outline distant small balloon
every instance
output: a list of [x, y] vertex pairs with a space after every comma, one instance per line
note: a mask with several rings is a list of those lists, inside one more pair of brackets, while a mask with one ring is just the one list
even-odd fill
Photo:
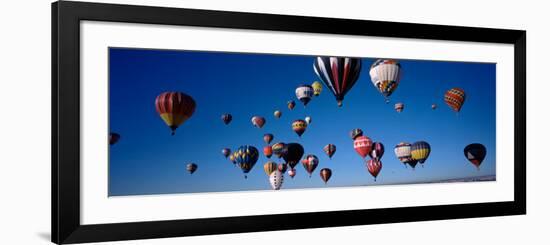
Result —
[[308, 125], [311, 124], [312, 119], [311, 118], [310, 116], [306, 116], [305, 119], [305, 121]]
[[378, 175], [382, 168], [382, 162], [378, 160], [374, 159], [370, 159], [369, 161], [368, 159], [366, 166], [369, 173], [374, 177], [374, 180], [375, 182]]
[[355, 139], [356, 138], [363, 135], [363, 131], [361, 129], [357, 128], [350, 131], [350, 136], [354, 141]]
[[273, 134], [267, 133], [268, 134], [264, 134], [263, 139], [266, 144], [270, 144], [274, 137]]
[[315, 96], [319, 96], [321, 94], [323, 86], [320, 82], [316, 81], [310, 86], [312, 86], [314, 93]]
[[296, 96], [306, 107], [309, 102], [310, 102], [314, 92], [312, 87], [309, 85], [300, 85], [295, 91]]
[[221, 117], [221, 118], [225, 125], [228, 125], [232, 120], [232, 115], [230, 114], [223, 114]]
[[436, 104], [432, 104], [431, 107], [432, 110], [434, 110], [438, 107], [437, 106]]
[[268, 145], [264, 147], [263, 150], [264, 155], [268, 158], [272, 158], [271, 157], [273, 153], [272, 146]]
[[292, 178], [294, 178], [296, 174], [296, 171], [293, 169], [289, 169], [287, 173], [288, 173], [288, 175]]
[[394, 105], [396, 111], [400, 113], [401, 112], [402, 112], [404, 108], [404, 104], [402, 103], [396, 103], [395, 106]]
[[295, 133], [296, 133], [300, 138], [305, 131], [306, 131], [307, 125], [308, 125], [306, 121], [299, 119], [297, 120], [295, 120], [292, 124], [292, 128]]
[[116, 144], [119, 140], [120, 139], [120, 135], [117, 133], [113, 133], [113, 132], [109, 134], [109, 144], [112, 145]]
[[486, 149], [484, 145], [477, 143], [473, 143], [475, 144], [470, 144], [465, 147], [464, 150], [464, 154], [465, 156], [478, 170], [486, 155]]
[[277, 109], [274, 113], [275, 118], [279, 119], [282, 115], [282, 112], [278, 110]]
[[320, 175], [321, 179], [325, 182], [326, 185], [327, 183], [331, 177], [332, 176], [332, 172], [331, 169], [327, 168], [324, 168], [320, 170]]
[[303, 165], [306, 171], [308, 172], [309, 176], [310, 178], [311, 176], [311, 175], [318, 165], [319, 164], [319, 160], [318, 157], [312, 154], [308, 154], [302, 162]]
[[287, 164], [285, 163], [280, 163], [277, 165], [277, 169], [282, 173], [285, 173], [287, 169]]
[[267, 176], [269, 176], [275, 171], [277, 171], [277, 164], [271, 161], [268, 161], [268, 162], [264, 164], [264, 170]]
[[226, 159], [231, 153], [231, 150], [228, 148], [223, 148], [222, 151], [222, 153]]
[[197, 170], [198, 166], [194, 163], [190, 163], [186, 165], [186, 170], [191, 174], [192, 174]]
[[360, 137], [356, 137], [353, 144], [354, 148], [359, 155], [363, 158], [364, 158], [371, 153], [372, 146], [373, 142], [372, 141], [369, 137], [365, 136], [358, 136]]
[[334, 154], [336, 151], [336, 146], [332, 144], [328, 144], [323, 148], [324, 152], [329, 156], [330, 160], [331, 158]]
[[258, 128], [262, 128], [264, 125], [266, 121], [265, 118], [264, 118], [260, 116], [255, 116], [253, 117], [252, 117], [251, 121], [254, 126]]
[[293, 110], [295, 106], [295, 102], [292, 100], [287, 102], [287, 106], [289, 110]]

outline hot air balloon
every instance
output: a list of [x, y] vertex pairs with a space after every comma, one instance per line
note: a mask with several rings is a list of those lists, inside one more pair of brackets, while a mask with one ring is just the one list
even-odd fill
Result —
[[286, 172], [287, 168], [287, 164], [283, 163], [279, 163], [277, 166], [277, 169], [282, 173]]
[[384, 152], [384, 145], [380, 142], [374, 142], [372, 146], [372, 148], [370, 153], [370, 157], [373, 159], [380, 161], [382, 156], [383, 156]]
[[479, 170], [479, 166], [480, 166], [486, 155], [486, 149], [484, 145], [477, 143], [473, 143], [475, 144], [470, 144], [465, 147], [464, 150], [464, 154], [467, 159]]
[[445, 93], [444, 99], [446, 104], [457, 113], [460, 111], [466, 98], [466, 95], [463, 89], [459, 88], [452, 88]]
[[157, 112], [165, 123], [169, 126], [172, 132], [172, 135], [174, 135], [177, 128], [192, 116], [196, 108], [196, 104], [192, 97], [183, 93], [179, 92], [164, 92], [156, 97], [155, 104]]
[[228, 148], [223, 148], [222, 151], [222, 153], [226, 159], [231, 153], [231, 150]]
[[268, 145], [264, 147], [263, 150], [264, 155], [268, 158], [270, 158], [271, 157], [273, 153], [272, 146]]
[[260, 116], [255, 116], [253, 117], [252, 117], [251, 121], [254, 126], [258, 128], [262, 128], [264, 125], [266, 121], [265, 118], [264, 118]]
[[228, 125], [232, 120], [232, 115], [230, 114], [223, 114], [221, 117], [221, 118], [224, 123], [224, 124]]
[[192, 174], [197, 170], [198, 166], [194, 163], [190, 163], [186, 165], [186, 170], [191, 174]]
[[421, 163], [421, 164], [425, 162], [429, 155], [431, 150], [430, 146], [427, 142], [423, 141], [419, 141], [414, 143], [411, 145], [411, 154], [413, 159], [416, 160]]
[[273, 134], [267, 133], [268, 134], [264, 134], [263, 139], [266, 144], [270, 144], [274, 137]]
[[414, 161], [411, 154], [411, 145], [410, 143], [402, 142], [395, 146], [394, 150], [395, 154], [402, 163], [406, 164], [412, 161]]
[[306, 121], [299, 119], [297, 120], [295, 120], [292, 124], [292, 128], [295, 133], [298, 134], [299, 138], [304, 133], [308, 125]]
[[310, 116], [306, 116], [305, 119], [305, 121], [308, 125], [311, 124], [312, 119], [311, 118]]
[[277, 164], [271, 161], [268, 161], [268, 162], [264, 164], [264, 170], [268, 177], [269, 176], [270, 176], [272, 172], [279, 170], [277, 168]]
[[295, 143], [290, 143], [285, 145], [286, 150], [286, 154], [283, 157], [283, 158], [290, 168], [294, 169], [294, 168], [298, 163], [302, 157], [304, 153], [304, 149], [301, 144]]
[[360, 74], [362, 62], [360, 58], [336, 57], [316, 57], [314, 64], [314, 71], [324, 83], [327, 88], [332, 92], [336, 99], [339, 107], [341, 107], [345, 95], [351, 89], [358, 79]]
[[378, 160], [374, 159], [370, 159], [369, 161], [368, 159], [366, 166], [369, 173], [374, 177], [374, 180], [375, 182], [378, 175], [382, 168], [382, 162]]
[[396, 111], [400, 113], [401, 112], [402, 112], [404, 108], [404, 104], [402, 103], [396, 103], [395, 106], [394, 105]]
[[437, 106], [436, 104], [432, 104], [431, 107], [432, 110], [434, 110], [438, 107]]
[[273, 145], [272, 146], [272, 153], [274, 154], [279, 158], [283, 157], [286, 153], [286, 148], [284, 143], [280, 142]]
[[371, 139], [366, 136], [360, 136], [356, 138], [353, 143], [354, 148], [359, 155], [363, 158], [364, 158], [371, 153], [372, 145], [373, 143]]
[[354, 141], [355, 139], [355, 138], [363, 135], [363, 131], [361, 129], [357, 128], [350, 131], [350, 136]]
[[279, 119], [282, 115], [282, 112], [278, 110], [277, 109], [274, 113], [275, 118]]
[[326, 185], [327, 183], [331, 177], [332, 175], [332, 171], [328, 168], [324, 168], [320, 170], [320, 175], [321, 179], [325, 182]]
[[336, 146], [332, 144], [328, 144], [323, 148], [324, 152], [329, 156], [330, 160], [331, 158], [334, 154], [336, 151]]
[[389, 102], [389, 96], [394, 92], [398, 85], [400, 81], [402, 74], [402, 69], [400, 64], [396, 60], [388, 59], [377, 59], [371, 66], [369, 73], [373, 84], [384, 97], [385, 97], [386, 103]]
[[289, 169], [287, 173], [288, 173], [288, 175], [292, 178], [294, 178], [296, 174], [296, 170], [292, 169]]
[[276, 170], [277, 171], [273, 171], [269, 176], [269, 179], [271, 186], [273, 190], [279, 190], [283, 184], [284, 176], [281, 172]]
[[305, 169], [309, 174], [309, 176], [311, 179], [311, 175], [319, 163], [319, 161], [318, 157], [312, 154], [308, 155], [302, 161], [302, 163]]
[[313, 82], [311, 86], [312, 86], [314, 92], [314, 96], [319, 96], [322, 91], [323, 87], [321, 83], [317, 81], [316, 81], [314, 82]]
[[257, 149], [253, 146], [248, 145], [244, 145], [240, 147], [235, 152], [236, 158], [235, 156], [236, 162], [241, 169], [245, 175], [245, 178], [247, 178], [247, 174], [253, 167], [256, 163], [259, 157], [259, 153]]
[[118, 142], [120, 138], [120, 135], [117, 133], [110, 133], [109, 136], [109, 144], [112, 145]]
[[289, 110], [293, 110], [293, 109], [295, 106], [295, 102], [292, 100], [287, 102], [287, 106]]
[[296, 88], [295, 92], [296, 96], [304, 105], [304, 108], [308, 104], [313, 96], [314, 91], [313, 90], [312, 86], [308, 85], [300, 85], [300, 86]]

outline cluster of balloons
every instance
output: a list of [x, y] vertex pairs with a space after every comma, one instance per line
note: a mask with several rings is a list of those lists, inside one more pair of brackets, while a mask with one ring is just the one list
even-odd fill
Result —
[[408, 164], [414, 169], [418, 163], [422, 164], [426, 161], [429, 156], [431, 151], [431, 147], [427, 142], [423, 141], [419, 141], [412, 144], [406, 142], [402, 142], [395, 146], [394, 150], [395, 154], [400, 161], [404, 164]]
[[373, 176], [375, 181], [382, 168], [382, 164], [381, 159], [384, 153], [384, 145], [380, 142], [374, 142], [368, 137], [364, 135], [362, 130], [358, 128], [351, 130], [350, 135], [353, 141], [353, 145], [356, 152], [365, 160], [368, 155], [372, 159], [366, 160], [366, 167], [369, 173]]

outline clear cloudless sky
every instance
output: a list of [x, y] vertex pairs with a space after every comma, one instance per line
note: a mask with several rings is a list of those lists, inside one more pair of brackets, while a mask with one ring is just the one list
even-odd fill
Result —
[[[358, 81], [345, 97], [343, 107], [339, 108], [332, 93], [324, 86], [320, 97], [316, 97], [305, 107], [295, 98], [295, 88], [300, 85], [320, 81], [313, 69], [314, 56], [305, 56], [110, 48], [109, 56], [109, 122], [110, 130], [121, 135], [120, 142], [110, 147], [109, 176], [109, 196], [154, 194], [256, 190], [271, 190], [269, 182], [262, 165], [269, 160], [262, 154], [264, 133], [274, 133], [274, 142], [297, 142], [304, 146], [306, 154], [316, 154], [321, 161], [310, 179], [302, 164], [297, 165], [297, 176], [292, 180], [286, 173], [282, 189], [315, 187], [316, 188], [425, 182], [490, 175], [495, 175], [496, 103], [496, 64], [482, 63], [400, 60], [404, 75], [397, 89], [392, 95], [388, 104], [371, 83], [369, 69], [375, 58], [363, 58], [363, 67]], [[157, 95], [166, 91], [180, 91], [193, 97], [197, 104], [196, 110], [192, 117], [177, 129], [175, 136], [170, 136], [170, 130], [156, 113], [154, 101]], [[386, 151], [382, 158], [383, 166], [376, 183], [366, 169], [364, 160], [355, 151], [348, 131], [354, 128], [361, 128], [365, 135], [384, 144]], [[431, 153], [423, 168], [420, 164], [414, 170], [407, 168], [395, 157], [394, 146], [400, 142], [412, 142], [426, 140], [431, 146]], [[233, 150], [244, 144], [255, 146], [261, 152], [259, 160], [245, 179], [242, 172], [220, 153], [224, 146]], [[479, 171], [464, 157], [463, 149], [469, 143], [483, 143], [487, 149], [487, 155]], [[466, 102], [458, 115], [445, 104], [443, 98], [445, 91], [454, 87], [463, 88], [467, 94]], [[310, 116], [313, 120], [300, 139], [291, 128], [292, 121]], [[319, 176], [321, 168], [332, 168], [333, 175], [326, 186]], [[260, 130], [251, 124], [251, 116], [264, 116], [267, 122]], [[330, 142], [338, 147], [331, 161], [323, 151], [323, 147]], [[186, 164], [191, 162], [198, 164], [198, 170], [191, 176], [186, 170]], [[222, 124], [221, 115], [225, 113], [231, 113], [234, 119], [229, 125]], [[403, 102], [406, 107], [401, 114], [394, 110], [395, 102]], [[288, 100], [296, 100], [294, 111], [287, 108]], [[275, 110], [281, 110], [283, 114], [279, 120], [272, 115]], [[439, 107], [435, 110], [430, 109], [433, 102]], [[278, 163], [282, 161], [274, 156], [270, 159]]]

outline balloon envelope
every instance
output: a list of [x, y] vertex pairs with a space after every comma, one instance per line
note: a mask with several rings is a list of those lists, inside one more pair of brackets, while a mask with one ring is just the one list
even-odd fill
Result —
[[323, 149], [323, 150], [329, 157], [330, 159], [333, 156], [336, 150], [336, 146], [332, 144], [327, 144]]
[[157, 96], [155, 102], [156, 111], [164, 122], [169, 126], [172, 132], [172, 135], [174, 135], [177, 128], [192, 116], [195, 110], [196, 106], [194, 99], [190, 96], [186, 94], [179, 92], [164, 92]]
[[306, 131], [307, 125], [308, 125], [306, 121], [299, 119], [294, 121], [293, 120], [292, 127], [293, 131], [300, 137]]
[[398, 61], [390, 59], [377, 59], [371, 66], [369, 73], [373, 84], [377, 89], [386, 99], [388, 102], [388, 97], [394, 92], [398, 85], [401, 79], [402, 73], [401, 66]]
[[350, 136], [354, 141], [355, 139], [356, 138], [363, 135], [363, 131], [361, 129], [357, 128], [350, 131]]
[[321, 179], [325, 182], [325, 184], [328, 182], [332, 175], [332, 173], [331, 169], [327, 168], [324, 168], [320, 170], [320, 175]]
[[109, 144], [112, 145], [118, 142], [120, 138], [120, 135], [117, 133], [110, 133], [109, 136]]
[[223, 123], [227, 125], [228, 124], [232, 121], [232, 115], [230, 114], [223, 114], [221, 117], [221, 118], [223, 122]]
[[315, 72], [325, 85], [333, 94], [337, 100], [338, 106], [342, 106], [342, 102], [346, 93], [350, 91], [358, 79], [360, 74], [362, 62], [360, 58], [338, 57], [316, 57], [313, 66]]
[[371, 153], [372, 146], [373, 142], [372, 141], [369, 137], [365, 136], [360, 136], [355, 139], [353, 144], [354, 148], [359, 155], [363, 158], [364, 158]]
[[313, 96], [314, 90], [313, 92], [313, 88], [309, 85], [300, 85], [295, 91], [296, 96], [304, 105], [305, 106], [308, 104]]
[[445, 93], [444, 100], [447, 105], [453, 110], [457, 112], [459, 112], [461, 109], [465, 101], [466, 97], [466, 95], [463, 89], [459, 88], [452, 88]]
[[320, 82], [316, 81], [311, 85], [312, 87], [314, 92], [314, 96], [319, 96], [322, 91], [323, 86], [322, 85]]
[[264, 118], [260, 116], [253, 116], [251, 120], [252, 124], [256, 127], [261, 128], [263, 127], [266, 121], [265, 118]]
[[304, 149], [301, 144], [295, 143], [290, 143], [285, 145], [286, 150], [286, 154], [282, 157], [288, 165], [293, 169], [298, 163], [302, 157], [304, 153]]
[[431, 149], [430, 145], [427, 142], [423, 141], [419, 141], [414, 143], [411, 145], [411, 154], [413, 159], [419, 161], [420, 163], [424, 163], [429, 156]]
[[475, 166], [479, 169], [479, 167], [483, 161], [486, 155], [486, 149], [484, 145], [477, 143], [467, 145], [464, 149], [464, 154], [467, 159]]
[[269, 176], [269, 179], [271, 186], [273, 190], [278, 190], [280, 189], [282, 185], [284, 180], [284, 176], [280, 171], [276, 170], [277, 171], [273, 171]]
[[191, 174], [192, 174], [197, 170], [198, 166], [194, 163], [190, 163], [186, 165], [186, 170]]

